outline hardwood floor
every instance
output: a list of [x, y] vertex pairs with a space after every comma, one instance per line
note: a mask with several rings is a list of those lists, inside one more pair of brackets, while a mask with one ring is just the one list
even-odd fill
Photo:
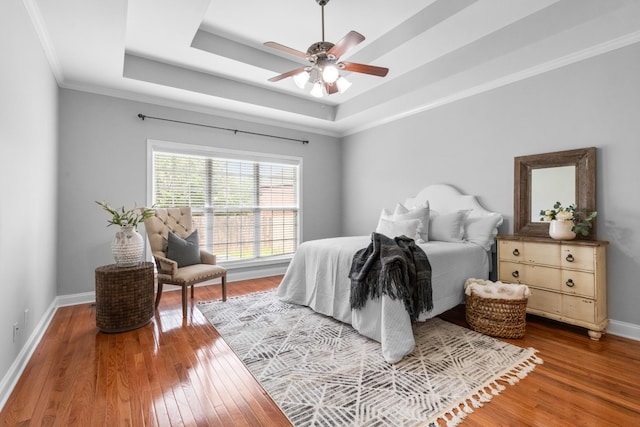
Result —
[[[118, 334], [100, 333], [95, 325], [95, 306], [88, 304], [60, 308], [0, 415], [0, 425], [13, 426], [148, 426], [287, 426], [289, 422], [199, 311], [190, 306], [188, 319], [182, 321], [180, 292], [164, 292], [159, 311], [151, 323], [136, 330]], [[532, 316], [528, 321], [525, 339], [507, 341], [519, 346], [536, 348], [544, 362], [518, 384], [511, 386], [466, 418], [462, 426], [631, 426], [640, 423], [640, 342], [605, 334], [600, 342], [591, 341], [583, 330]], [[280, 276], [228, 284], [230, 297], [277, 287]], [[196, 288], [196, 301], [219, 299], [221, 295], [219, 284]], [[464, 308], [460, 306], [442, 315], [443, 319], [465, 326]]]

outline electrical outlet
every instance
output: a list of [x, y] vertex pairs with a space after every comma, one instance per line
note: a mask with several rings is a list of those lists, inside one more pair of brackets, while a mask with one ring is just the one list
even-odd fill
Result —
[[14, 344], [16, 340], [18, 334], [19, 328], [18, 322], [15, 322], [13, 325], [13, 340]]
[[29, 310], [27, 307], [24, 311], [24, 330], [27, 331], [28, 331], [29, 319]]

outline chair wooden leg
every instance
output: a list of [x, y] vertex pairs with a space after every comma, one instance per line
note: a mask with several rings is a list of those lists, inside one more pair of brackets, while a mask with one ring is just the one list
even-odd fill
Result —
[[222, 300], [225, 301], [226, 301], [227, 297], [227, 291], [226, 276], [226, 272], [221, 278], [222, 296]]
[[159, 305], [162, 294], [163, 287], [163, 283], [159, 282], [158, 282], [157, 286], [157, 290], [155, 302], [155, 309], [157, 309]]
[[188, 286], [182, 286], [182, 304], [183, 318], [186, 318], [187, 316], [187, 292]]
[[194, 286], [192, 283], [191, 288], [191, 297], [193, 300], [194, 296]]

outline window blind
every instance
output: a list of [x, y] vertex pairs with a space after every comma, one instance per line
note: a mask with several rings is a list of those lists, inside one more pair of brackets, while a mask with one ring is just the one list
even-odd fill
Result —
[[152, 150], [152, 200], [156, 207], [191, 206], [194, 223], [198, 230], [201, 247], [217, 255], [218, 261], [241, 261], [292, 254], [298, 246], [299, 226], [299, 166], [288, 161], [280, 163], [276, 160], [260, 161], [249, 155], [245, 158], [233, 158], [226, 156], [207, 155]]

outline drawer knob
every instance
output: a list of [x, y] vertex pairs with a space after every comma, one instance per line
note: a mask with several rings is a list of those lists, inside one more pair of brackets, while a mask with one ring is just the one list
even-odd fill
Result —
[[519, 273], [517, 270], [512, 272], [512, 276], [515, 278], [518, 278], [519, 277]]
[[574, 287], [575, 285], [575, 284], [572, 279], [568, 279], [565, 284], [569, 287]]
[[575, 259], [574, 258], [572, 254], [568, 254], [565, 259], [566, 259], [567, 262], [574, 262]]
[[513, 253], [514, 256], [519, 256], [520, 254], [518, 249], [516, 249], [518, 248], [514, 249], [512, 253]]

